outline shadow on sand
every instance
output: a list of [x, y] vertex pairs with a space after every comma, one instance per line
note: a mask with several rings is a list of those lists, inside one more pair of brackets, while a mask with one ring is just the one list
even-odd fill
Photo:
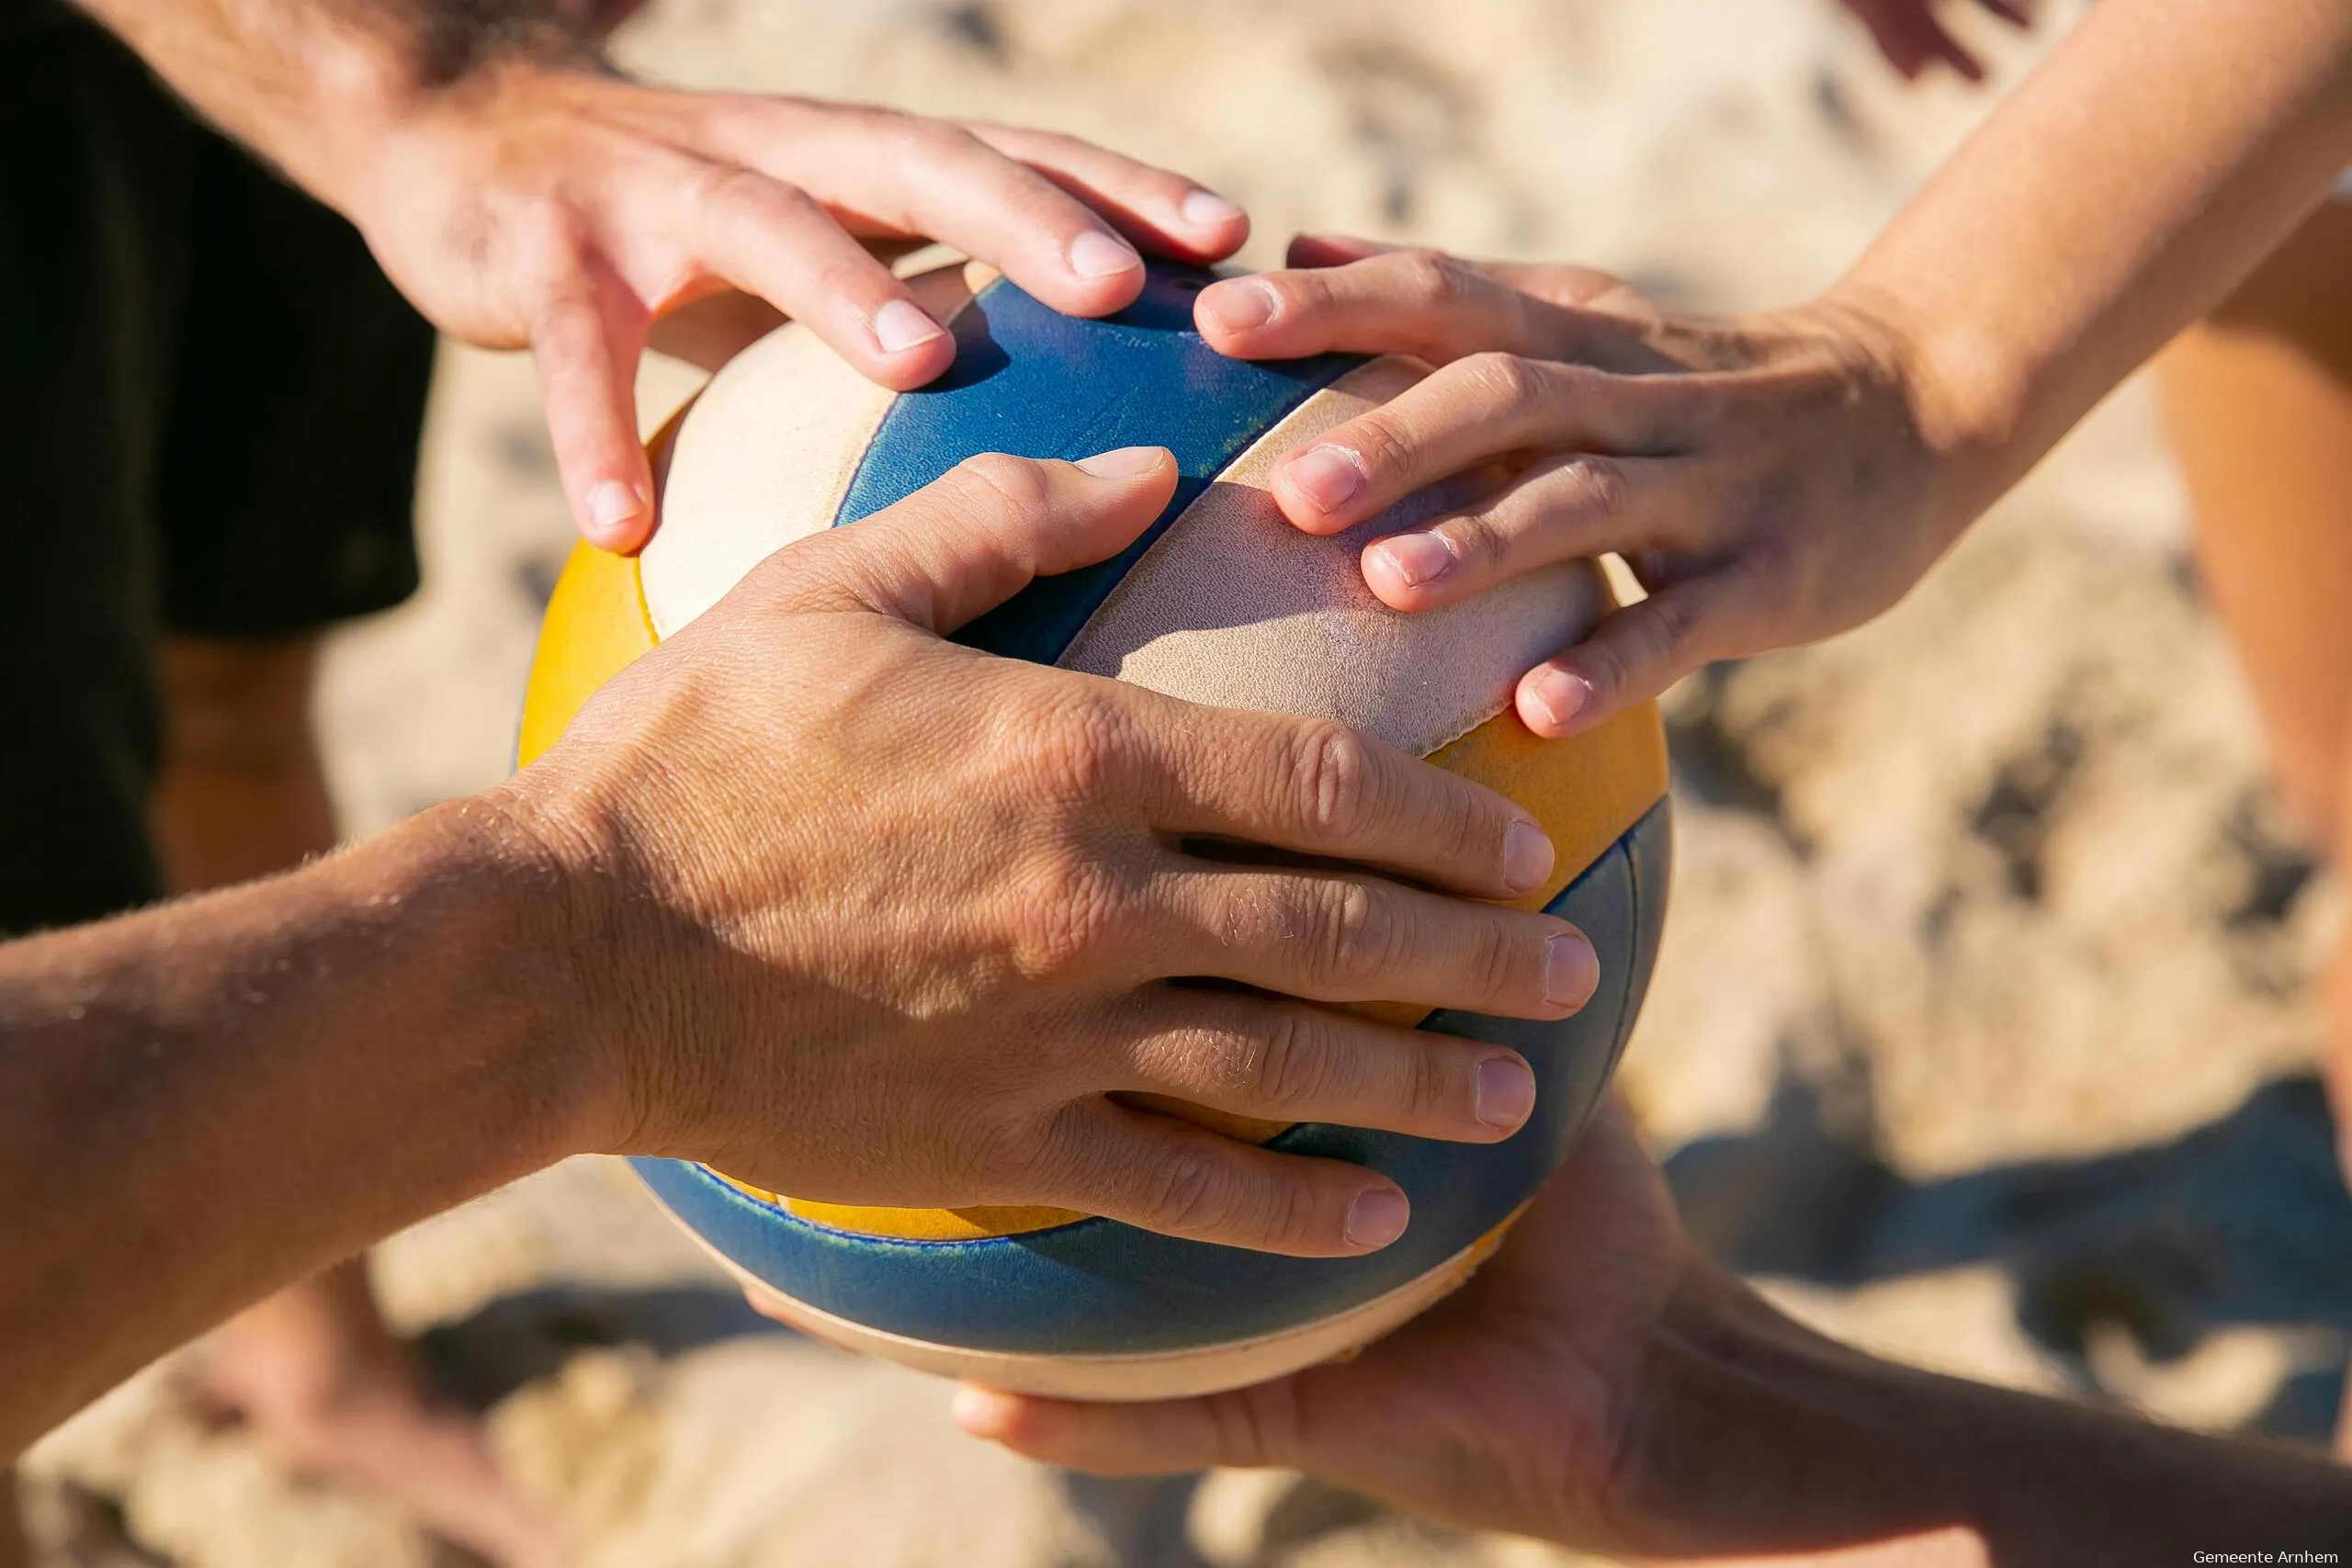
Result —
[[1843, 1289], [1965, 1264], [1994, 1263], [2008, 1273], [2022, 1331], [2069, 1366], [2086, 1393], [2099, 1390], [2086, 1352], [2101, 1325], [2120, 1325], [2152, 1363], [2178, 1361], [2217, 1328], [2245, 1324], [2300, 1330], [2326, 1349], [2288, 1379], [2253, 1425], [2276, 1436], [2324, 1443], [2334, 1420], [2352, 1329], [2352, 1202], [2337, 1172], [2332, 1122], [2317, 1078], [2301, 1076], [2267, 1083], [2228, 1115], [2169, 1142], [2086, 1160], [2022, 1162], [1939, 1180], [1911, 1182], [1829, 1125], [1819, 1099], [1800, 1081], [1784, 1077], [1763, 1125], [1751, 1134], [1697, 1141], [1668, 1158], [1667, 1171], [1691, 1233], [1719, 1259], [1739, 1270]]
[[[2177, 1362], [2218, 1329], [2248, 1325], [2297, 1331], [2296, 1368], [2252, 1425], [2276, 1436], [2324, 1444], [2333, 1424], [2352, 1328], [2352, 1203], [2336, 1174], [2331, 1121], [2316, 1079], [2296, 1077], [2267, 1084], [2228, 1115], [2170, 1142], [2086, 1160], [2027, 1162], [1933, 1181], [1911, 1181], [1891, 1169], [1863, 1143], [1841, 1134], [1814, 1091], [1785, 1076], [1764, 1122], [1751, 1134], [1698, 1141], [1673, 1155], [1666, 1168], [1693, 1235], [1738, 1270], [1843, 1290], [1965, 1265], [1995, 1264], [2009, 1277], [2019, 1327], [2069, 1370], [2085, 1393], [2106, 1393], [2090, 1347], [2103, 1327], [2122, 1329], [2150, 1363]], [[721, 1284], [682, 1283], [648, 1287], [551, 1286], [503, 1298], [427, 1336], [428, 1358], [453, 1393], [482, 1409], [594, 1348], [639, 1344], [666, 1358], [741, 1335], [788, 1335]], [[1200, 1477], [1102, 1480], [1067, 1477], [1070, 1505], [1130, 1568], [1204, 1568], [1186, 1520], [1196, 1511]], [[1259, 1555], [1362, 1523], [1371, 1507], [1329, 1487], [1306, 1484], [1276, 1496], [1248, 1530]]]
[[740, 1292], [720, 1285], [681, 1284], [643, 1287], [548, 1286], [494, 1299], [465, 1319], [430, 1329], [422, 1338], [426, 1358], [441, 1385], [469, 1407], [481, 1412], [530, 1382], [553, 1376], [574, 1356], [590, 1349], [632, 1345], [644, 1347], [666, 1359], [705, 1345], [745, 1335], [790, 1335], [795, 1332], [752, 1310]]

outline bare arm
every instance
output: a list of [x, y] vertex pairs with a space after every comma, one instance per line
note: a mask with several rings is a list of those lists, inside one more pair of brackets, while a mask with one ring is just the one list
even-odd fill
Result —
[[[1282, 998], [1406, 1000], [1531, 1018], [1566, 1017], [1583, 998], [1552, 1000], [1551, 959], [1591, 950], [1560, 920], [1363, 875], [1253, 871], [1193, 857], [1178, 840], [1204, 829], [1322, 858], [1390, 865], [1429, 886], [1494, 899], [1541, 883], [1551, 859], [1539, 829], [1502, 796], [1326, 724], [1193, 707], [1135, 687], [982, 655], [939, 638], [1031, 580], [1116, 553], [1158, 516], [1178, 478], [1166, 452], [1136, 448], [1074, 464], [979, 458], [879, 515], [779, 550], [706, 615], [616, 676], [549, 752], [508, 784], [278, 879], [0, 948], [0, 1459], [115, 1379], [231, 1310], [402, 1224], [572, 1151], [702, 1159], [764, 1189], [843, 1202], [953, 1206], [1030, 1201], [1105, 1214], [1180, 1235], [1312, 1257], [1368, 1253], [1402, 1232], [1408, 1201], [1387, 1179], [1346, 1162], [1288, 1156], [1119, 1106], [1114, 1094], [1156, 1093], [1262, 1119], [1329, 1121], [1470, 1142], [1498, 1142], [1524, 1119], [1479, 1093], [1498, 1069], [1534, 1089], [1518, 1055]], [[1249, 995], [1170, 987], [1201, 974], [1263, 987]]]
[[953, 360], [953, 340], [862, 243], [937, 238], [989, 262], [1055, 309], [1097, 316], [1131, 302], [1143, 284], [1139, 246], [1198, 261], [1230, 254], [1249, 228], [1241, 210], [1189, 181], [1063, 136], [807, 99], [666, 90], [628, 81], [559, 18], [555, 0], [83, 0], [190, 102], [357, 225], [394, 283], [444, 332], [483, 346], [534, 349], [562, 482], [582, 533], [605, 547], [633, 552], [653, 528], [650, 472], [637, 441], [631, 389], [637, 362], [657, 319], [732, 288], [802, 321], [867, 377], [900, 389], [927, 383]]
[[409, 1224], [580, 1149], [609, 1145], [619, 1080], [609, 1045], [591, 1033], [558, 925], [564, 906], [554, 866], [510, 809], [473, 802], [436, 808], [360, 848], [285, 876], [92, 926], [0, 945], [0, 1210], [8, 1237], [0, 1320], [0, 1453], [9, 1452], [140, 1363], [286, 1282]]
[[572, 24], [551, 0], [489, 0], [481, 5], [427, 0], [75, 0], [76, 4], [125, 42], [205, 117], [330, 204], [349, 197], [356, 174], [371, 161], [370, 144], [434, 91], [449, 88], [478, 69], [530, 61], [594, 72], [607, 72], [593, 37]]
[[1645, 1554], [1693, 1562], [1766, 1555], [1850, 1568], [2095, 1568], [2187, 1560], [2188, 1550], [2352, 1550], [2352, 1475], [2314, 1452], [2170, 1429], [2124, 1414], [1943, 1377], [1877, 1359], [1804, 1330], [1732, 1280], [1705, 1279], [1663, 1318], [1644, 1372], [1630, 1439], [1625, 1506], [1664, 1522]]
[[1442, 367], [1402, 398], [1325, 434], [1278, 469], [1274, 493], [1296, 526], [1336, 533], [1438, 479], [1501, 459], [1517, 477], [1478, 505], [1366, 546], [1363, 566], [1373, 592], [1401, 611], [1451, 604], [1542, 563], [1613, 551], [1624, 556], [1651, 594], [1524, 678], [1520, 715], [1541, 734], [1581, 730], [1709, 660], [1815, 639], [1858, 624], [1897, 600], [1966, 526], [2132, 368], [2229, 292], [2324, 194], [2352, 153], [2352, 9], [2334, 0], [2106, 0], [1907, 206], [1841, 282], [1797, 309], [1725, 320], [1668, 315], [1604, 274], [1568, 265], [1483, 265], [1347, 241], [1298, 240], [1290, 271], [1220, 283], [1199, 295], [1201, 330], [1227, 353], [1277, 358], [1336, 348], [1414, 353]]
[[1271, 1464], [1306, 1470], [1419, 1514], [1647, 1561], [1926, 1568], [2125, 1568], [2187, 1560], [2190, 1549], [2352, 1551], [2352, 1474], [2308, 1453], [2166, 1429], [2117, 1413], [1969, 1383], [1876, 1359], [1805, 1329], [1695, 1255], [1676, 1220], [1663, 1180], [1612, 1102], [1485, 1268], [1455, 1296], [1352, 1361], [1210, 1399], [1123, 1406], [1069, 1404], [967, 1389], [956, 1410], [967, 1428], [1051, 1461], [1115, 1472]]
[[1941, 524], [1954, 533], [2032, 466], [2095, 402], [2177, 333], [2214, 307], [2323, 199], [2352, 155], [2352, 7], [2326, 0], [2106, 0], [1912, 200], [1832, 293], [1891, 321], [1919, 358], [1923, 412], [1932, 443], [1958, 460], [1958, 475]]

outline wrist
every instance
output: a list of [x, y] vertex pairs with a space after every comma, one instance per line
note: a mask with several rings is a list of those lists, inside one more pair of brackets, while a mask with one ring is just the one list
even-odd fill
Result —
[[477, 1029], [484, 1053], [494, 1060], [539, 1164], [610, 1147], [627, 1100], [616, 1037], [596, 998], [595, 971], [607, 955], [595, 935], [607, 925], [594, 848], [579, 834], [569, 834], [507, 788], [440, 806], [415, 818], [410, 829], [426, 844], [410, 876], [416, 886], [403, 901], [447, 911], [425, 917], [445, 925], [453, 993], [470, 996], [489, 1018]]
[[1840, 280], [1818, 301], [1867, 344], [1900, 392], [1922, 446], [1938, 471], [1937, 520], [1948, 538], [1955, 537], [2030, 466], [2031, 457], [2018, 459], [2031, 377], [2007, 340], [1973, 321], [1939, 312], [1870, 272], [1865, 265]]
[[1672, 1558], [1785, 1550], [1801, 1540], [1824, 1547], [1906, 1537], [1937, 1521], [1935, 1465], [1913, 1463], [1910, 1439], [1932, 1406], [1920, 1396], [1925, 1375], [1879, 1361], [1802, 1326], [1742, 1281], [1710, 1264], [1700, 1264], [1661, 1313], [1651, 1333], [1620, 1462], [1615, 1501], [1623, 1538], [1641, 1553]]
[[592, 770], [551, 773], [544, 764], [518, 775], [473, 802], [484, 827], [491, 825], [524, 907], [517, 912], [516, 936], [552, 991], [545, 1005], [578, 1097], [571, 1153], [633, 1154], [670, 1151], [672, 1122], [694, 1119], [695, 1089], [675, 1052], [663, 1052], [660, 1043], [678, 1037], [663, 978], [692, 963], [688, 926], [669, 914], [655, 873], [659, 856], [605, 803], [610, 785]]
[[1612, 1502], [1620, 1532], [1628, 1542], [1646, 1548], [1659, 1532], [1679, 1533], [1704, 1514], [1704, 1464], [1693, 1466], [1691, 1457], [1720, 1449], [1727, 1427], [1705, 1390], [1713, 1368], [1747, 1363], [1769, 1339], [1771, 1327], [1757, 1311], [1770, 1312], [1750, 1289], [1710, 1262], [1697, 1260], [1653, 1322], [1639, 1362], [1640, 1373], [1627, 1404], [1627, 1427], [1615, 1468], [1618, 1483]]

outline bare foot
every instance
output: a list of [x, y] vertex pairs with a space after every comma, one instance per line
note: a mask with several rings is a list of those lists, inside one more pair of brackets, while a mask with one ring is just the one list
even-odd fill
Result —
[[568, 1541], [557, 1521], [515, 1492], [496, 1466], [478, 1420], [435, 1393], [410, 1346], [393, 1337], [378, 1317], [361, 1269], [355, 1262], [289, 1289], [236, 1318], [215, 1335], [199, 1374], [201, 1397], [247, 1423], [276, 1455], [299, 1475], [367, 1489], [406, 1511], [424, 1528], [505, 1568], [553, 1568], [569, 1558]]

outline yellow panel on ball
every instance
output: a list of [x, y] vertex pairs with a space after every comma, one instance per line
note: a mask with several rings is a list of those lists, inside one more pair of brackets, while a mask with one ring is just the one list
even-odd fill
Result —
[[575, 546], [551, 595], [529, 674], [517, 742], [518, 762], [526, 767], [557, 741], [589, 697], [656, 643], [642, 598], [637, 561], [582, 543]]

